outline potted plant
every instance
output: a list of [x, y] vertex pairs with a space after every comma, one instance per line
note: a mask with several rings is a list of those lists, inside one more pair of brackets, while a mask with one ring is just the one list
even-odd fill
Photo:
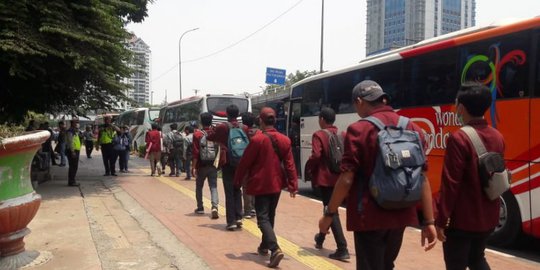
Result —
[[33, 131], [15, 135], [9, 130], [2, 126], [0, 129], [0, 269], [15, 269], [23, 266], [33, 261], [40, 254], [37, 252], [24, 252], [25, 250], [23, 239], [30, 231], [27, 226], [36, 214], [41, 202], [41, 196], [34, 191], [30, 177], [30, 168], [33, 157], [42, 144], [49, 138], [50, 134], [48, 131]]

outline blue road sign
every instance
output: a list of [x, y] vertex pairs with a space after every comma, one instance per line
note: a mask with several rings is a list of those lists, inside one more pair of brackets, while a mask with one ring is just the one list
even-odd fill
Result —
[[281, 69], [271, 68], [267, 67], [266, 72], [266, 83], [268, 84], [285, 85], [286, 71], [287, 70]]

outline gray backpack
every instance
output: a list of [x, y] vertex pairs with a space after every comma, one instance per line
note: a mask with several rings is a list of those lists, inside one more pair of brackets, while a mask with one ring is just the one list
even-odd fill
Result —
[[200, 141], [200, 147], [199, 151], [200, 155], [200, 159], [201, 163], [206, 165], [211, 164], [213, 164], [216, 158], [217, 149], [217, 145], [212, 141], [207, 140], [207, 134], [204, 130], [200, 130], [203, 135], [203, 136]]
[[379, 129], [377, 142], [379, 150], [377, 155], [374, 170], [369, 180], [369, 189], [371, 194], [380, 207], [387, 209], [400, 209], [410, 207], [416, 204], [421, 200], [424, 177], [422, 171], [426, 160], [419, 134], [415, 131], [406, 129], [409, 122], [408, 118], [400, 116], [397, 126], [389, 126], [385, 125], [375, 117], [372, 116], [362, 119], [373, 124]]
[[343, 140], [343, 136], [337, 134], [330, 131], [326, 129], [322, 129], [327, 135], [329, 139], [328, 144], [328, 153], [326, 153], [326, 157], [328, 167], [331, 172], [337, 174], [341, 173], [340, 168], [341, 162], [344, 151]]

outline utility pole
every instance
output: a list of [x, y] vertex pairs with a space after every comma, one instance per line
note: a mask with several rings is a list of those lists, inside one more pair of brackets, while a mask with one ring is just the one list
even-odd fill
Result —
[[324, 0], [322, 0], [321, 19], [321, 33], [320, 52], [320, 73], [323, 73], [323, 50], [324, 32]]

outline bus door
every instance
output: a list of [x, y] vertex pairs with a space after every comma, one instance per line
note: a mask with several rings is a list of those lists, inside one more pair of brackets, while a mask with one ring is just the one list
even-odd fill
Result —
[[300, 138], [302, 122], [301, 115], [301, 105], [302, 99], [300, 96], [299, 98], [291, 99], [290, 104], [290, 110], [288, 120], [289, 121], [288, 126], [288, 135], [291, 141], [292, 151], [296, 167], [297, 172], [299, 176], [303, 175], [300, 164], [301, 144]]

